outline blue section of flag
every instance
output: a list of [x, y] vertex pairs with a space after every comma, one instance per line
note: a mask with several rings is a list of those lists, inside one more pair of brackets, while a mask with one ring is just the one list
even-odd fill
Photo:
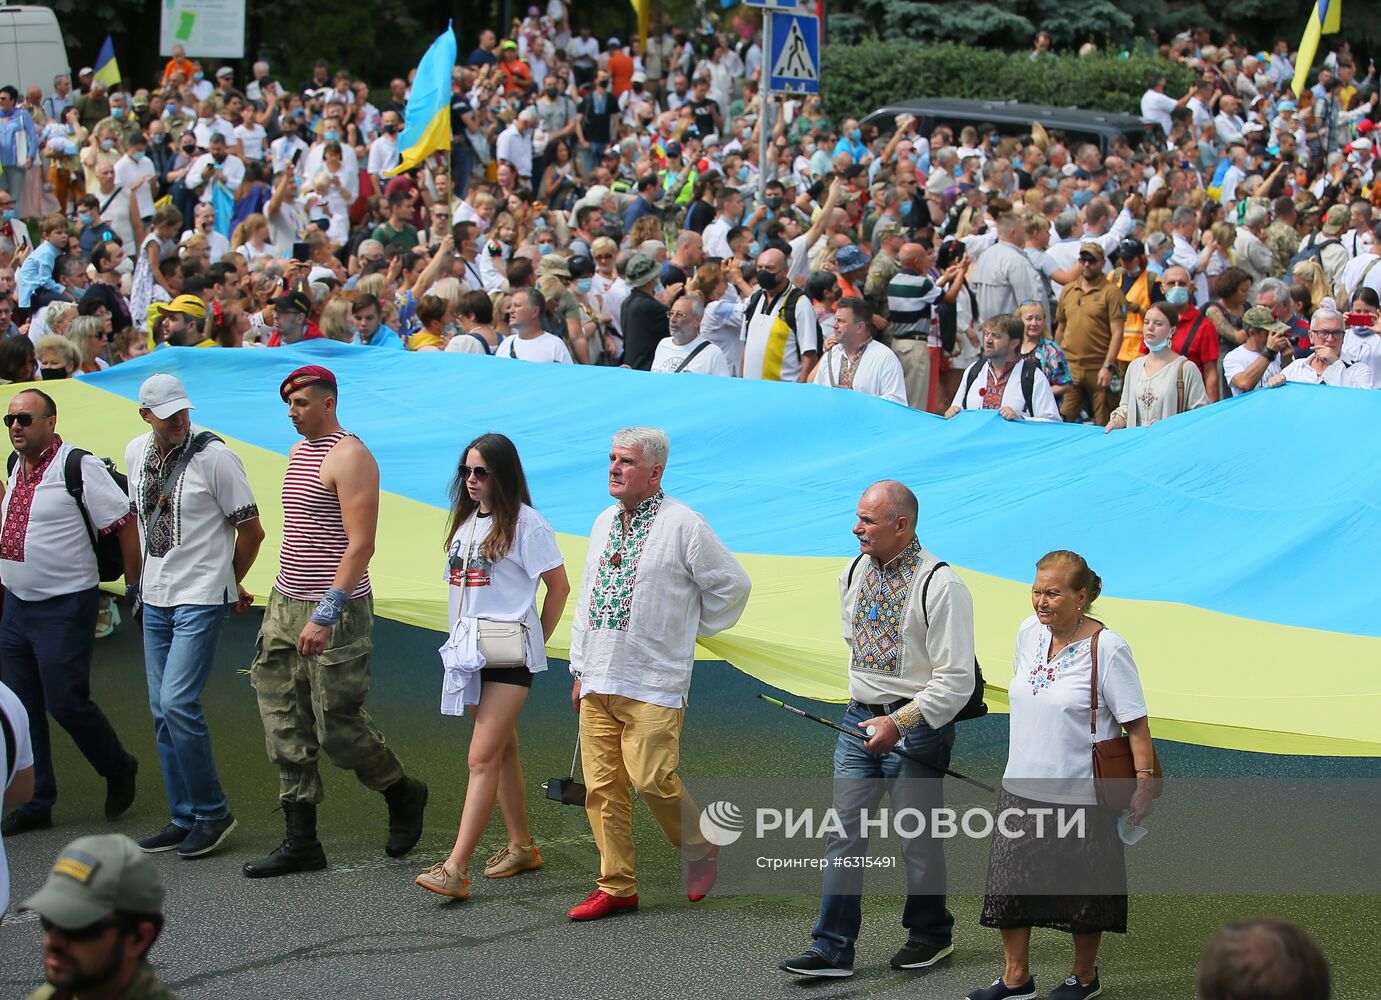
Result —
[[213, 181], [212, 196], [212, 205], [215, 213], [214, 230], [229, 239], [232, 234], [235, 202], [233, 194], [226, 185], [218, 179]]

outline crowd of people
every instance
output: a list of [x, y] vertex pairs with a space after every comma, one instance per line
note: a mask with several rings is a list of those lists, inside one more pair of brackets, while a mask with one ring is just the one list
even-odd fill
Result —
[[[1115, 138], [1107, 149], [1031, 126], [1013, 135], [988, 125], [920, 131], [904, 113], [886, 130], [831, 116], [816, 95], [781, 101], [760, 93], [763, 53], [752, 30], [719, 36], [654, 25], [647, 40], [596, 39], [555, 0], [498, 34], [486, 28], [452, 79], [452, 152], [398, 172], [410, 82], [390, 80], [387, 95], [320, 60], [300, 88], [279, 85], [268, 64], [210, 67], [178, 50], [149, 88], [109, 90], [87, 72], [0, 97], [0, 379], [16, 383], [75, 376], [169, 347], [274, 348], [320, 337], [375, 348], [798, 382], [861, 392], [948, 417], [989, 408], [1008, 420], [1089, 421], [1116, 431], [1287, 382], [1381, 389], [1381, 192], [1374, 178], [1374, 66], [1362, 75], [1344, 41], [1305, 94], [1292, 94], [1289, 46], [1265, 54], [1194, 32], [1163, 47], [1195, 72], [1193, 88], [1178, 97], [1151, 79], [1141, 109], [1157, 127], [1143, 147]], [[88, 693], [90, 663], [107, 563], [121, 568], [141, 624], [169, 822], [136, 847], [195, 859], [217, 851], [237, 826], [219, 781], [200, 700], [226, 610], [250, 605], [243, 582], [265, 536], [241, 462], [215, 435], [192, 427], [187, 390], [170, 374], [151, 374], [138, 401], [149, 431], [128, 445], [124, 481], [58, 435], [57, 403], [35, 385], [14, 395], [4, 419], [16, 454], [0, 514], [2, 717], [23, 717], [32, 787], [7, 795], [6, 836], [51, 826], [57, 790], [46, 717], [52, 715], [107, 784], [110, 819], [133, 804], [139, 767]], [[601, 862], [595, 891], [568, 916], [587, 921], [638, 908], [628, 789], [632, 783], [686, 863], [688, 898], [701, 900], [715, 884], [718, 850], [680, 817], [690, 801], [675, 771], [696, 640], [736, 624], [752, 582], [701, 516], [661, 491], [670, 443], [658, 429], [627, 428], [611, 442], [608, 509], [596, 520], [577, 597], [570, 658], [590, 821]], [[388, 856], [404, 856], [420, 842], [429, 788], [405, 770], [366, 712], [373, 615], [369, 576], [380, 487], [374, 457], [340, 422], [335, 374], [308, 364], [278, 387], [297, 432], [283, 485], [284, 538], [251, 673], [286, 823], [283, 844], [243, 872], [259, 879], [326, 867], [317, 821], [323, 755], [384, 797]], [[516, 723], [570, 588], [551, 527], [530, 504], [521, 462], [507, 437], [486, 433], [460, 452], [445, 543], [452, 595], [442, 711], [476, 711], [465, 806], [451, 852], [415, 878], [423, 890], [467, 898], [472, 858], [497, 802], [510, 838], [483, 869], [498, 879], [543, 867], [526, 821]], [[1142, 687], [1127, 643], [1087, 615], [1102, 583], [1079, 555], [1060, 550], [1040, 562], [1013, 669], [1011, 754], [1001, 804], [1064, 801], [1090, 809], [1097, 833], [1063, 863], [1121, 870], [1125, 827], [1148, 817], [1157, 773]], [[871, 731], [867, 743], [841, 741], [836, 777], [919, 777], [891, 749], [947, 766], [958, 716], [976, 691], [971, 600], [960, 576], [919, 544], [916, 497], [903, 484], [881, 481], [858, 504], [860, 559], [841, 576], [841, 618], [850, 641], [850, 720]], [[1072, 973], [1051, 997], [1097, 996], [1099, 935], [1127, 929], [1126, 892], [1035, 898], [1002, 888], [1002, 878], [1041, 859], [995, 844], [982, 923], [1002, 930], [1004, 975], [971, 998], [1011, 1000], [1035, 996], [1028, 951], [1033, 925], [1074, 934]], [[924, 837], [908, 849], [907, 939], [893, 967], [926, 968], [953, 951], [941, 844]], [[810, 950], [781, 968], [806, 977], [852, 974], [860, 895], [829, 877]], [[1137, 787], [1122, 812], [1095, 796], [1080, 713], [1091, 692], [1094, 738], [1129, 740]], [[132, 976], [160, 929], [147, 918], [69, 926], [34, 898], [57, 948], [71, 930], [134, 935]], [[830, 840], [832, 857], [859, 857], [867, 839], [855, 829]], [[1048, 779], [1089, 784], [1064, 800], [1042, 799]], [[941, 800], [935, 780], [914, 793], [926, 807]]]
[[646, 40], [594, 37], [556, 0], [499, 32], [485, 28], [452, 76], [452, 150], [397, 173], [410, 88], [407, 78], [364, 82], [320, 59], [299, 86], [276, 82], [270, 64], [211, 65], [176, 50], [159, 77], [143, 88], [109, 89], [86, 71], [43, 88], [0, 89], [0, 302], [13, 343], [0, 343], [0, 378], [15, 381], [88, 373], [164, 346], [272, 347], [318, 336], [375, 347], [815, 383], [868, 393], [939, 414], [993, 408], [1009, 418], [1136, 426], [1285, 381], [1381, 387], [1381, 243], [1376, 234], [1377, 73], [1340, 41], [1304, 94], [1292, 93], [1289, 45], [1253, 53], [1234, 35], [1215, 45], [1205, 30], [1164, 42], [1160, 53], [1194, 72], [1186, 93], [1167, 93], [1163, 75], [1149, 81], [1140, 112], [1154, 127], [1142, 145], [1118, 136], [1106, 147], [1043, 129], [937, 124], [922, 134], [911, 115], [865, 123], [833, 114], [816, 94], [780, 99], [761, 94], [762, 49], [751, 25], [714, 35], [654, 23]]

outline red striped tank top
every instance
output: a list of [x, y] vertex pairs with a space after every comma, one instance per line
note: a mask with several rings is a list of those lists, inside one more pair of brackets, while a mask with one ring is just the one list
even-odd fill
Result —
[[[318, 602], [332, 585], [347, 544], [338, 496], [322, 483], [320, 476], [322, 462], [331, 449], [343, 438], [354, 435], [341, 431], [318, 439], [304, 440], [290, 459], [282, 488], [284, 532], [280, 553], [280, 570], [275, 583], [275, 588], [287, 598]], [[371, 593], [371, 585], [367, 569], [351, 596], [353, 600]]]

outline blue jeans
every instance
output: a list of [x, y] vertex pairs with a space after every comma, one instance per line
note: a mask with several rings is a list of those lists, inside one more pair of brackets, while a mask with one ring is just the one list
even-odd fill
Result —
[[189, 830], [197, 820], [222, 819], [230, 811], [216, 771], [208, 729], [200, 698], [212, 668], [216, 644], [226, 615], [225, 605], [186, 605], [170, 607], [144, 606], [143, 623], [147, 682], [158, 751], [173, 823]]
[[[832, 835], [826, 847], [826, 860], [867, 856], [868, 836], [862, 831], [861, 811], [876, 819], [883, 794], [888, 793], [894, 814], [903, 809], [918, 809], [926, 816], [926, 833], [902, 840], [902, 853], [906, 864], [908, 892], [902, 919], [909, 941], [945, 946], [952, 942], [953, 916], [945, 906], [945, 864], [942, 841], [929, 836], [931, 811], [943, 807], [942, 777], [921, 765], [893, 754], [880, 758], [867, 751], [862, 741], [840, 734], [835, 750], [833, 806], [845, 831], [843, 836]], [[812, 932], [812, 950], [834, 963], [852, 968], [855, 942], [861, 925], [863, 868], [843, 868], [827, 865], [820, 917]], [[899, 748], [941, 767], [948, 767], [955, 736], [953, 722], [934, 730], [923, 722], [904, 737]], [[872, 717], [871, 712], [852, 701], [842, 723], [850, 729]]]
[[106, 716], [90, 697], [90, 674], [99, 591], [94, 587], [80, 592], [38, 601], [22, 601], [6, 587], [0, 624], [0, 679], [12, 689], [28, 712], [35, 765], [35, 789], [31, 801], [20, 809], [33, 815], [47, 815], [56, 801], [58, 788], [51, 755], [48, 714], [63, 727], [98, 774], [108, 779], [120, 776], [129, 766], [127, 754]]

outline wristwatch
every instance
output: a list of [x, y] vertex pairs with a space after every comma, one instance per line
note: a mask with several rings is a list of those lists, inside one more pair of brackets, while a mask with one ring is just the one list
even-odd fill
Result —
[[1265, 348], [1259, 353], [1270, 362], [1274, 361], [1279, 357], [1279, 352], [1269, 348]]
[[1117, 366], [1112, 363], [1105, 363], [1102, 367], [1110, 371], [1117, 371]]

